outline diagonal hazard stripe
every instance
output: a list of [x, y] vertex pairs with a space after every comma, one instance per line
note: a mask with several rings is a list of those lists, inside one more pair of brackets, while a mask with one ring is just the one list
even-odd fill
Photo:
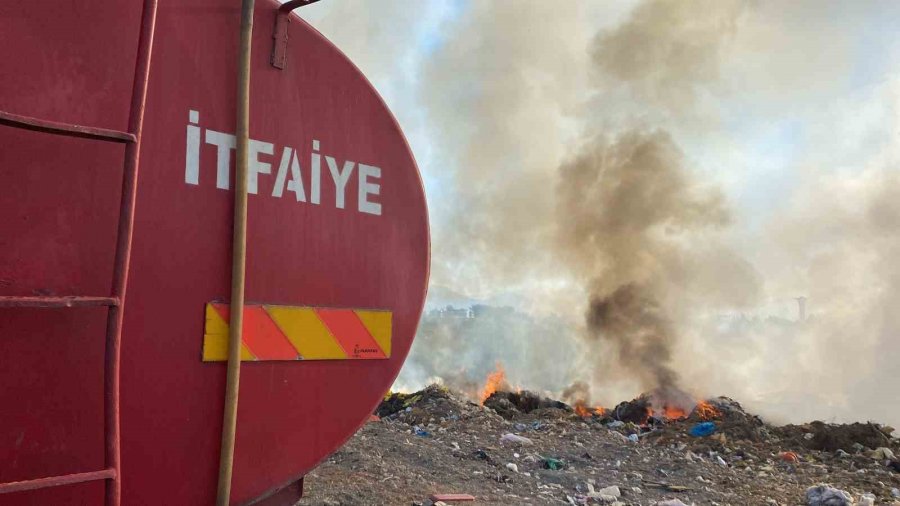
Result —
[[[392, 312], [381, 310], [329, 309], [307, 307], [248, 304], [245, 309], [241, 351], [241, 359], [245, 361], [292, 360], [325, 360], [382, 359], [389, 357], [391, 350]], [[206, 307], [206, 320], [202, 356], [204, 361], [227, 361], [228, 336], [230, 312], [228, 304], [210, 303]]]
[[387, 357], [391, 357], [391, 345], [392, 313], [389, 311], [365, 310], [355, 310], [355, 313]]
[[347, 355], [312, 308], [281, 306], [267, 306], [266, 310], [299, 353], [303, 359], [311, 360], [334, 359], [346, 359]]
[[377, 358], [387, 358], [384, 352], [353, 310], [339, 309], [329, 309], [319, 308], [314, 311], [328, 328], [349, 357], [366, 359]]
[[[297, 351], [266, 312], [263, 306], [251, 305], [245, 305], [242, 338], [242, 360], [295, 360], [299, 358]], [[211, 304], [219, 314], [224, 326], [224, 338], [225, 357], [227, 357], [228, 332], [230, 317], [230, 309], [228, 305], [222, 304]], [[251, 358], [245, 358], [244, 349]]]
[[299, 358], [298, 352], [262, 306], [251, 306], [246, 308], [244, 319], [244, 329], [243, 340], [254, 354], [258, 357], [264, 357], [268, 360], [295, 360]]
[[[206, 309], [206, 321], [203, 351], [203, 361], [222, 361], [227, 360], [228, 350], [230, 312], [227, 305], [219, 304], [207, 304]], [[241, 352], [241, 361], [254, 361], [256, 358], [242, 341]]]

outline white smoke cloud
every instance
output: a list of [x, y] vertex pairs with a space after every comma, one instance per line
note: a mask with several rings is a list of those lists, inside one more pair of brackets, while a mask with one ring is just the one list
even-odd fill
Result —
[[[617, 3], [477, 2], [320, 2], [301, 12], [350, 56], [382, 91], [410, 138], [426, 180], [433, 221], [433, 283], [482, 300], [502, 296], [535, 322], [531, 329], [512, 332], [477, 321], [456, 340], [420, 336], [402, 376], [411, 384], [435, 375], [478, 382], [497, 359], [505, 361], [510, 379], [527, 387], [557, 390], [578, 379], [592, 382], [592, 394], [608, 405], [648, 387], [641, 374], [629, 376], [613, 342], [583, 340], [590, 291], [620, 275], [623, 283], [648, 281], [674, 330], [665, 363], [679, 376], [682, 387], [698, 395], [731, 395], [767, 415], [784, 420], [870, 418], [900, 424], [896, 364], [900, 354], [900, 318], [893, 309], [900, 300], [900, 272], [894, 266], [900, 239], [898, 104], [900, 43], [890, 34], [900, 17], [900, 5], [893, 2], [649, 1]], [[610, 229], [601, 227], [595, 245], [571, 246], [579, 231], [560, 243], [560, 230], [573, 230], [560, 212], [567, 167], [598, 142], [610, 143], [629, 133], [666, 132], [688, 188], [721, 196], [722, 225], [682, 234], [632, 236], [640, 251], [663, 268], [649, 276], [634, 274], [632, 258], [603, 243]], [[597, 205], [575, 201], [578, 212], [612, 210], [616, 189], [600, 188]], [[797, 323], [795, 296], [809, 297], [810, 321]], [[671, 223], [672, 212], [658, 223]]]

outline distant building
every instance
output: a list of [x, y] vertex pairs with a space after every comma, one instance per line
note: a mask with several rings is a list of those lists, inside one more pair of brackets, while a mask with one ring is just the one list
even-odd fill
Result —
[[500, 307], [481, 304], [477, 304], [471, 307], [473, 314], [473, 316], [477, 318], [487, 316], [510, 316], [515, 312], [514, 308], [507, 306]]
[[444, 308], [439, 309], [436, 311], [438, 318], [452, 318], [469, 319], [474, 318], [474, 311], [470, 308], [455, 308], [451, 306], [447, 306]]
[[798, 322], [802, 322], [806, 321], [807, 317], [806, 310], [806, 306], [807, 298], [803, 296], [796, 298], [798, 305]]

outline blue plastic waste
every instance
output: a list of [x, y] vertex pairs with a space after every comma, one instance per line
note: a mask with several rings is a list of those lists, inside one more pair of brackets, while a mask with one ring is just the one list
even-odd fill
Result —
[[708, 436], [712, 434], [716, 431], [716, 426], [714, 422], [701, 422], [692, 427], [689, 432], [691, 436], [698, 437], [703, 437]]

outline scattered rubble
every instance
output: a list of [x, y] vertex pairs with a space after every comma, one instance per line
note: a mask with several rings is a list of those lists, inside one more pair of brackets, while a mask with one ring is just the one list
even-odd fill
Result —
[[845, 491], [824, 485], [820, 485], [808, 488], [806, 494], [807, 506], [852, 506], [854, 501], [851, 495]]
[[[529, 392], [493, 392], [481, 406], [443, 387], [433, 385], [417, 393], [388, 395], [375, 413], [381, 418], [366, 425], [343, 447], [307, 477], [304, 504], [361, 505], [367, 504], [430, 505], [441, 503], [428, 497], [448, 491], [474, 496], [475, 504], [663, 505], [798, 505], [819, 506], [900, 504], [900, 448], [891, 428], [872, 423], [838, 424], [814, 423], [776, 427], [747, 412], [734, 400], [722, 397], [702, 402], [688, 412], [655, 413], [646, 395], [607, 411], [578, 412], [566, 404]], [[692, 434], [693, 428], [714, 426], [714, 431]]]
[[793, 448], [803, 448], [807, 449], [834, 452], [838, 450], [850, 451], [855, 443], [871, 449], [891, 446], [892, 439], [890, 433], [883, 428], [873, 423], [827, 424], [820, 421], [815, 421], [804, 425], [789, 425], [775, 429], [780, 437]]

